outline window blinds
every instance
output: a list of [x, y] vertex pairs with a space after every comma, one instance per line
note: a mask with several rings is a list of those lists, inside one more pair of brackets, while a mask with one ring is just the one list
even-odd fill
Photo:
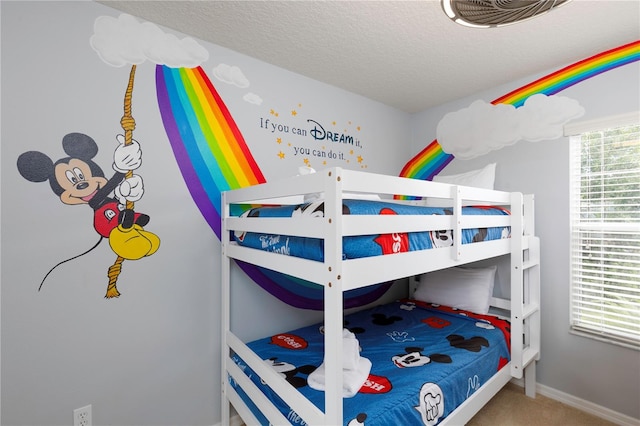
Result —
[[587, 132], [571, 137], [571, 284], [571, 327], [573, 331], [627, 346], [640, 349], [640, 119], [635, 124]]

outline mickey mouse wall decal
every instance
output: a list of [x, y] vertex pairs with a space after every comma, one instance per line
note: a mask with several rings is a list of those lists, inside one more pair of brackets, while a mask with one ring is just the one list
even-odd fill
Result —
[[[66, 205], [88, 204], [94, 211], [94, 228], [100, 236], [99, 241], [89, 251], [67, 260], [72, 260], [93, 250], [106, 237], [113, 251], [123, 259], [136, 260], [152, 254], [158, 249], [160, 241], [156, 235], [143, 229], [150, 220], [148, 215], [134, 212], [134, 210], [126, 208], [127, 201], [139, 201], [144, 193], [142, 178], [135, 174], [129, 179], [123, 179], [126, 172], [138, 168], [141, 163], [141, 154], [140, 145], [136, 142], [125, 146], [122, 134], [117, 136], [119, 144], [114, 153], [113, 163], [114, 175], [107, 180], [102, 169], [92, 160], [98, 152], [98, 146], [92, 138], [82, 133], [71, 133], [64, 136], [62, 142], [63, 150], [68, 156], [54, 162], [46, 154], [36, 151], [28, 151], [18, 157], [17, 166], [20, 173], [24, 178], [32, 182], [43, 182], [48, 181], [54, 194]], [[50, 270], [49, 274], [55, 268], [66, 261], [63, 261]]]
[[118, 297], [120, 294], [115, 285], [124, 260], [137, 260], [153, 254], [158, 250], [160, 243], [158, 236], [144, 229], [150, 219], [148, 215], [134, 212], [134, 203], [142, 198], [144, 191], [142, 177], [133, 173], [142, 163], [141, 145], [130, 136], [136, 123], [131, 116], [131, 95], [135, 67], [132, 70], [125, 98], [125, 114], [120, 122], [126, 134], [116, 136], [118, 145], [114, 152], [112, 167], [115, 173], [111, 178], [107, 179], [101, 167], [92, 160], [98, 154], [98, 145], [90, 136], [80, 133], [69, 133], [62, 138], [62, 147], [67, 156], [54, 161], [47, 155], [38, 151], [27, 151], [19, 156], [17, 162], [18, 171], [26, 179], [32, 182], [43, 182], [48, 181], [53, 192], [66, 205], [88, 204], [94, 211], [94, 228], [100, 237], [97, 243], [90, 249], [69, 259], [60, 262], [50, 269], [41, 282], [39, 291], [50, 273], [61, 264], [85, 255], [97, 247], [103, 238], [107, 238], [111, 248], [117, 256], [116, 262], [108, 270], [109, 283], [107, 289], [106, 298]]

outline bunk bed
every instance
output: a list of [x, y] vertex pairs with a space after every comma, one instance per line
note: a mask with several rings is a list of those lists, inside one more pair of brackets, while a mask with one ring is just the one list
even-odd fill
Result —
[[[225, 192], [222, 197], [222, 424], [230, 424], [230, 403], [246, 424], [372, 425], [390, 424], [389, 415], [403, 424], [464, 424], [513, 378], [524, 379], [525, 394], [535, 397], [535, 368], [539, 355], [540, 334], [539, 289], [539, 241], [534, 232], [534, 197], [517, 192], [506, 192], [380, 175], [331, 167], [317, 173]], [[231, 264], [234, 259], [319, 284], [324, 290], [324, 320], [321, 324], [277, 334], [246, 344], [230, 330]], [[470, 263], [506, 256], [510, 263], [510, 299], [489, 296], [492, 312], [476, 312], [419, 299], [421, 281], [443, 269], [461, 270]], [[409, 277], [409, 298], [344, 316], [343, 292]], [[375, 351], [384, 350], [382, 341], [404, 349], [392, 357], [382, 351], [391, 368], [402, 367], [403, 357], [422, 357], [422, 364], [450, 366], [440, 374], [443, 379], [460, 369], [465, 376], [448, 384], [422, 377], [425, 371], [406, 367], [404, 377], [419, 377], [413, 389], [403, 389], [403, 380], [385, 376]], [[442, 329], [442, 324], [490, 330], [478, 348], [455, 351], [454, 339], [465, 340], [471, 331], [445, 332], [446, 349], [429, 340], [429, 348], [421, 347], [412, 334], [420, 329]], [[250, 246], [255, 235], [286, 236], [287, 240], [300, 239], [315, 246], [320, 242], [320, 253], [316, 255], [267, 250]], [[410, 240], [411, 247], [390, 254], [376, 253], [349, 253], [349, 246], [361, 247], [362, 236], [391, 236], [391, 242]], [[363, 387], [349, 390], [350, 370], [344, 366], [353, 342], [346, 337], [357, 337], [357, 356], [372, 363]], [[302, 375], [309, 374], [308, 380], [296, 385], [277, 369], [279, 348], [291, 354], [291, 347], [306, 349], [283, 363], [311, 367], [311, 372], [298, 368]], [[475, 373], [459, 366], [460, 352], [494, 353], [495, 359], [480, 362], [492, 366], [489, 372]], [[381, 337], [360, 333], [372, 318], [407, 318], [401, 333], [392, 327], [383, 330]], [[367, 388], [383, 389], [385, 385], [401, 398], [392, 401], [389, 393], [384, 397], [392, 406], [381, 404], [382, 399], [367, 398]], [[379, 204], [393, 214], [357, 212], [358, 205]], [[444, 230], [453, 238], [451, 244], [442, 248], [434, 244], [434, 235]], [[308, 210], [311, 205], [322, 214], [296, 215], [293, 211]], [[440, 386], [465, 388], [455, 397], [450, 389], [442, 393]], [[251, 213], [238, 215], [237, 206], [252, 206]], [[320, 385], [310, 386], [312, 374], [322, 379]], [[432, 242], [422, 246], [416, 240], [425, 235]], [[297, 204], [305, 197], [314, 197], [312, 202]], [[476, 214], [475, 209], [493, 212], [487, 215]], [[294, 206], [282, 205], [285, 200], [295, 200]], [[309, 352], [312, 358], [302, 358], [302, 352]], [[436, 321], [425, 325], [425, 317]], [[480, 232], [484, 238], [472, 238]]]

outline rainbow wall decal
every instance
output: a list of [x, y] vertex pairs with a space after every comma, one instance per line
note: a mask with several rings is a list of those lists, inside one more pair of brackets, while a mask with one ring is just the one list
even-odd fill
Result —
[[177, 161], [193, 199], [214, 232], [220, 239], [221, 227], [221, 195], [223, 191], [264, 183], [265, 179], [228, 110], [204, 72], [200, 67], [190, 69], [184, 68], [172, 68], [158, 65], [156, 69], [156, 81], [157, 95], [163, 122]]
[[[640, 60], [640, 39], [628, 44], [606, 51], [561, 69], [513, 91], [491, 102], [493, 104], [510, 104], [516, 107], [521, 107], [527, 98], [535, 94], [543, 94], [550, 96], [589, 78], [621, 66]], [[444, 152], [436, 139], [407, 163], [400, 172], [400, 176], [424, 180], [430, 180], [454, 159], [453, 155]]]
[[450, 154], [445, 153], [437, 140], [434, 140], [408, 162], [403, 168], [400, 174], [401, 177], [405, 177], [423, 180], [430, 180], [442, 170], [447, 165], [453, 160], [454, 156]]
[[[158, 65], [156, 69], [156, 86], [159, 108], [165, 129], [181, 172], [193, 199], [207, 222], [220, 240], [221, 234], [221, 195], [223, 191], [264, 183], [265, 179], [246, 144], [242, 135], [227, 108], [205, 73], [201, 68], [174, 68]], [[323, 308], [323, 288], [316, 284], [238, 261], [240, 268], [259, 285], [282, 301], [296, 307], [319, 310]], [[345, 296], [345, 307], [359, 306], [377, 300], [392, 284], [387, 283], [348, 292]]]
[[517, 107], [521, 106], [528, 97], [535, 94], [553, 95], [574, 85], [597, 75], [624, 65], [640, 60], [640, 39], [633, 42], [601, 53], [568, 66], [511, 92], [493, 101], [493, 104], [503, 103], [513, 105]]

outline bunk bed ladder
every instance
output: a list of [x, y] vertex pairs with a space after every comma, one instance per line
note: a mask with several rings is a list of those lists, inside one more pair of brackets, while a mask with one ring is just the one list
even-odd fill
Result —
[[535, 237], [533, 212], [534, 200], [533, 194], [524, 196], [520, 193], [513, 193], [511, 206], [512, 210], [513, 222], [511, 233], [511, 298], [512, 302], [511, 311], [511, 375], [516, 378], [525, 378], [525, 391], [528, 396], [535, 397], [535, 361], [539, 360], [540, 346], [540, 250], [539, 238]]

